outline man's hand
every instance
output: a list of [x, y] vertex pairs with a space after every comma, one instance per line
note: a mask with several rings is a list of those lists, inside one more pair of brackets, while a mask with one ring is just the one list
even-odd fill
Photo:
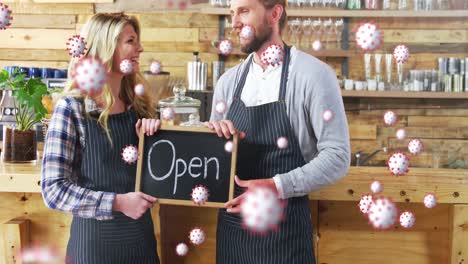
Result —
[[226, 139], [230, 139], [231, 135], [235, 135], [239, 132], [239, 136], [241, 139], [245, 138], [245, 133], [243, 132], [237, 131], [234, 126], [231, 120], [222, 120], [220, 121], [208, 122], [204, 122], [204, 125], [210, 129], [215, 130], [217, 134], [219, 137], [223, 137], [223, 134]]
[[135, 126], [137, 135], [139, 138], [140, 133], [140, 129], [143, 130], [143, 133], [146, 133], [147, 136], [150, 136], [154, 134], [159, 129], [161, 125], [161, 121], [158, 119], [148, 119], [144, 118], [142, 119], [138, 119], [138, 120]]
[[[235, 177], [235, 181], [240, 187], [248, 189], [246, 191], [250, 188], [255, 188], [253, 187], [260, 186], [270, 188], [276, 192], [278, 192], [274, 181], [272, 178], [268, 179], [250, 180], [240, 180], [236, 175]], [[226, 203], [225, 203], [224, 207], [227, 208], [227, 212], [232, 213], [240, 213], [240, 205], [246, 194], [246, 192], [244, 192], [244, 193], [237, 197]]]

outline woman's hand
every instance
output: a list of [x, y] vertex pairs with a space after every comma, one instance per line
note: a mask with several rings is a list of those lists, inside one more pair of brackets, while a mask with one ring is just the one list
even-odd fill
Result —
[[161, 125], [161, 121], [158, 119], [148, 119], [144, 118], [142, 119], [138, 119], [138, 120], [135, 126], [137, 135], [138, 135], [139, 138], [140, 133], [140, 129], [144, 130], [143, 131], [144, 134], [145, 132], [147, 136], [151, 136], [152, 135], [159, 129]]
[[121, 212], [132, 219], [136, 220], [143, 216], [147, 209], [152, 208], [154, 203], [157, 202], [157, 198], [151, 196], [140, 192], [132, 192], [124, 194], [116, 194], [113, 204], [113, 210], [116, 211]]

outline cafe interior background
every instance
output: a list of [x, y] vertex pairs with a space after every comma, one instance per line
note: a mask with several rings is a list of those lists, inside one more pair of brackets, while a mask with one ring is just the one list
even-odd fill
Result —
[[[350, 130], [352, 160], [348, 175], [334, 185], [309, 194], [314, 228], [314, 247], [318, 263], [407, 263], [416, 264], [463, 263], [468, 254], [468, 0], [288, 0], [288, 20], [283, 35], [285, 41], [324, 61], [334, 69], [344, 102]], [[174, 0], [162, 1], [80, 0], [1, 0], [0, 18], [6, 19], [6, 4], [13, 18], [5, 30], [0, 30], [0, 69], [5, 69], [11, 77], [16, 71], [30, 78], [41, 78], [51, 94], [63, 88], [70, 56], [65, 43], [78, 34], [88, 19], [97, 12], [125, 12], [138, 18], [142, 27], [141, 41], [145, 50], [140, 57], [140, 68], [151, 85], [151, 92], [164, 98], [159, 104], [160, 110], [169, 107], [175, 110], [175, 120], [166, 121], [176, 125], [195, 125], [209, 118], [212, 105], [211, 99], [216, 82], [223, 72], [247, 57], [239, 51], [237, 32], [233, 31], [228, 8], [229, 0], [194, 1]], [[48, 115], [35, 125], [37, 151], [36, 162], [15, 162], [6, 144], [8, 128], [16, 123], [14, 99], [8, 86], [2, 91], [0, 120], [2, 135], [0, 173], [0, 263], [61, 263], [68, 239], [71, 216], [45, 207], [40, 194], [40, 161]], [[159, 254], [163, 263], [215, 263], [216, 208], [160, 205], [152, 208]], [[366, 213], [371, 199], [376, 203], [390, 200], [400, 214], [389, 222], [387, 230], [372, 227]], [[202, 228], [207, 236], [205, 242], [198, 246], [189, 243], [188, 232], [195, 226]], [[180, 242], [187, 243], [189, 250], [185, 256], [178, 256], [176, 247]], [[42, 102], [50, 112], [52, 100], [45, 98]], [[387, 164], [390, 159], [403, 167], [395, 168]]]

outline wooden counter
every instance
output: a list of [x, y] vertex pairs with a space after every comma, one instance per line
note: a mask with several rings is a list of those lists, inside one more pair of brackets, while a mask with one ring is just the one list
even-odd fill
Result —
[[[347, 176], [334, 185], [309, 195], [311, 200], [312, 218], [315, 228], [315, 249], [321, 263], [348, 263], [352, 262], [367, 263], [377, 260], [381, 263], [395, 263], [397, 256], [391, 258], [393, 250], [402, 250], [400, 256], [405, 256], [408, 260], [400, 263], [458, 263], [468, 255], [468, 170], [434, 169], [410, 168], [409, 174], [399, 177], [391, 176], [385, 167], [351, 167]], [[54, 241], [60, 244], [58, 248], [64, 252], [68, 235], [71, 216], [44, 207], [40, 193], [40, 175], [41, 163], [34, 164], [0, 164], [0, 208], [4, 208], [0, 214], [0, 221], [4, 223], [14, 218], [27, 219], [31, 222], [30, 236], [35, 240]], [[159, 246], [163, 263], [193, 263], [202, 259], [207, 263], [214, 263], [215, 255], [216, 209], [206, 208], [160, 205], [153, 210], [153, 214]], [[376, 232], [369, 227], [357, 208], [356, 203], [362, 195], [370, 192], [369, 187], [372, 180], [380, 180], [384, 187], [384, 195], [392, 197], [398, 203], [398, 207], [412, 210], [417, 216], [417, 224], [413, 229], [403, 232], [396, 227], [390, 232]], [[174, 254], [174, 247], [178, 242], [186, 240], [185, 234], [195, 223], [205, 229], [208, 237], [204, 245], [196, 248], [192, 247], [189, 255], [184, 260]], [[422, 206], [423, 195], [433, 191], [437, 196], [439, 204], [435, 209], [428, 209]], [[379, 244], [383, 243], [370, 254], [367, 260], [358, 254], [349, 253]], [[53, 238], [58, 235], [62, 237], [57, 241]], [[12, 244], [4, 237], [4, 243]], [[11, 220], [7, 226], [11, 227]], [[19, 224], [17, 230], [21, 229]]]
[[[350, 201], [358, 201], [362, 195], [370, 192], [370, 184], [373, 180], [377, 180], [381, 181], [384, 187], [384, 194], [391, 197], [397, 202], [411, 202], [422, 203], [424, 195], [429, 192], [433, 192], [437, 194], [438, 202], [452, 204], [468, 204], [468, 170], [441, 169], [419, 168], [410, 168], [409, 173], [403, 176], [397, 177], [390, 174], [386, 167], [357, 167], [351, 166], [347, 175], [337, 183], [319, 191], [310, 193], [309, 196], [311, 200]], [[39, 162], [33, 164], [9, 164], [1, 163], [0, 172], [0, 192], [21, 192], [40, 193], [41, 163]]]

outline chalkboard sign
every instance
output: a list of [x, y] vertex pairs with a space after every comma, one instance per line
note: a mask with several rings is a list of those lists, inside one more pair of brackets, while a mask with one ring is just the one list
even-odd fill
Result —
[[136, 191], [140, 191], [158, 198], [160, 203], [169, 204], [199, 206], [191, 200], [192, 189], [198, 185], [204, 185], [209, 191], [209, 197], [207, 202], [200, 206], [215, 207], [223, 207], [224, 203], [233, 198], [234, 181], [237, 147], [237, 136], [232, 137], [233, 148], [232, 152], [227, 152], [224, 147], [229, 140], [219, 137], [210, 129], [202, 127], [193, 127], [167, 126], [163, 125], [153, 136], [147, 136], [140, 133], [139, 154], [137, 168]]

